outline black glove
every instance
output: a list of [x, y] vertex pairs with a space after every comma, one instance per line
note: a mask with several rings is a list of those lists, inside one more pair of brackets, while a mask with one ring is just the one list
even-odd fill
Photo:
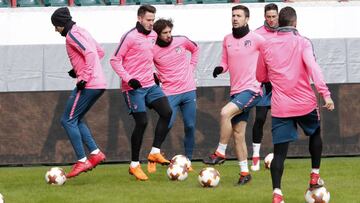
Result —
[[136, 79], [131, 79], [128, 81], [128, 85], [134, 89], [135, 90], [142, 87], [141, 83]]
[[80, 81], [76, 84], [77, 88], [78, 91], [83, 90], [85, 87], [87, 82], [83, 80]]
[[153, 74], [155, 83], [158, 85], [160, 84], [160, 81], [158, 77], [154, 72]]
[[265, 82], [267, 83], [262, 83], [263, 86], [265, 86], [266, 94], [267, 96], [272, 90], [272, 86], [270, 82]]
[[224, 67], [219, 66], [215, 67], [215, 68], [213, 72], [213, 77], [215, 78], [220, 74], [222, 73], [223, 69], [223, 68]]
[[74, 70], [75, 69], [70, 69], [72, 70], [68, 71], [69, 76], [73, 78], [76, 78], [77, 76]]

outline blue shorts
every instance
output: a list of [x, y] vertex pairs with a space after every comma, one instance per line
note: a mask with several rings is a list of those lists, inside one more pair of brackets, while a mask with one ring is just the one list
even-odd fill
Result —
[[272, 92], [271, 92], [267, 94], [266, 89], [265, 91], [265, 87], [263, 87], [263, 96], [262, 96], [260, 101], [258, 102], [256, 106], [271, 106], [271, 100]]
[[294, 141], [298, 139], [297, 125], [299, 125], [303, 130], [306, 136], [310, 136], [314, 134], [316, 130], [320, 127], [320, 119], [317, 108], [311, 112], [305, 115], [301, 116], [284, 118], [272, 117], [272, 128], [273, 144], [277, 144], [281, 143]]
[[231, 119], [232, 124], [236, 124], [240, 122], [241, 121], [247, 121], [249, 116], [249, 110], [253, 107], [260, 101], [261, 97], [259, 93], [256, 93], [250, 90], [245, 90], [245, 91], [235, 94], [231, 96], [231, 102], [238, 106], [238, 108], [242, 110], [242, 113], [239, 114], [232, 118], [232, 121]]
[[131, 90], [123, 92], [123, 94], [124, 98], [129, 110], [129, 114], [139, 112], [146, 112], [146, 106], [151, 108], [150, 104], [154, 101], [160, 98], [165, 97], [165, 95], [159, 85], [152, 85], [154, 86], [144, 88], [140, 88], [135, 90]]

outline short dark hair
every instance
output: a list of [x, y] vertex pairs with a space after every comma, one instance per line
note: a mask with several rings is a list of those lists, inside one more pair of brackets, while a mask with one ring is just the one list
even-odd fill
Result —
[[143, 17], [144, 16], [146, 12], [154, 13], [155, 15], [156, 11], [156, 8], [153, 6], [149, 4], [143, 4], [145, 5], [141, 5], [138, 10], [137, 16]]
[[161, 18], [159, 19], [155, 22], [153, 26], [153, 29], [159, 36], [163, 30], [167, 27], [173, 28], [173, 24], [171, 19], [165, 19]]
[[250, 13], [249, 9], [245, 6], [241, 5], [237, 5], [233, 7], [232, 6], [232, 11], [237, 10], [243, 10], [245, 14], [245, 17], [250, 17]]
[[268, 4], [264, 7], [264, 13], [265, 13], [270, 10], [276, 10], [277, 13], [278, 11], [278, 6], [276, 4], [272, 3]]
[[282, 8], [279, 13], [279, 27], [289, 26], [293, 25], [294, 22], [296, 22], [297, 18], [296, 12], [294, 8], [288, 6], [283, 8]]

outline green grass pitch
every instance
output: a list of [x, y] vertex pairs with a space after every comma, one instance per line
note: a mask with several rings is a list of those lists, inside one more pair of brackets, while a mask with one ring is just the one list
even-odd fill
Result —
[[[158, 166], [158, 171], [154, 174], [149, 175], [149, 181], [141, 182], [128, 174], [128, 164], [104, 164], [89, 172], [69, 180], [62, 186], [53, 186], [45, 183], [44, 175], [49, 167], [42, 166], [26, 167], [0, 167], [0, 192], [4, 197], [6, 203], [25, 203], [38, 202], [43, 203], [72, 202], [76, 203], [87, 202], [110, 202], [190, 202], [233, 202], [256, 203], [271, 203], [272, 193], [270, 171], [262, 169], [258, 172], [252, 172], [253, 180], [245, 186], [238, 186], [236, 183], [239, 177], [239, 167], [237, 161], [226, 161], [223, 165], [214, 167], [220, 172], [221, 180], [217, 188], [202, 188], [197, 181], [198, 172], [206, 165], [199, 162], [193, 162], [195, 172], [190, 173], [188, 178], [183, 182], [171, 181], [166, 177], [166, 166]], [[325, 185], [331, 194], [330, 202], [339, 203], [360, 203], [359, 193], [360, 183], [360, 157], [353, 157], [349, 158], [322, 158], [321, 175], [325, 181]], [[289, 203], [303, 203], [305, 191], [309, 182], [310, 159], [286, 159], [282, 185], [285, 201]], [[66, 172], [70, 171], [70, 166], [63, 166]], [[143, 169], [146, 170], [146, 164], [142, 164]]]

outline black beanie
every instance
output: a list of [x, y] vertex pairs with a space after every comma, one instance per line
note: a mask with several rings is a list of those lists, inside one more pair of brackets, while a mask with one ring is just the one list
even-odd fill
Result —
[[66, 7], [63, 7], [59, 8], [52, 14], [51, 19], [52, 23], [54, 26], [65, 27], [66, 23], [70, 21], [71, 21], [72, 17], [71, 17], [69, 9]]

